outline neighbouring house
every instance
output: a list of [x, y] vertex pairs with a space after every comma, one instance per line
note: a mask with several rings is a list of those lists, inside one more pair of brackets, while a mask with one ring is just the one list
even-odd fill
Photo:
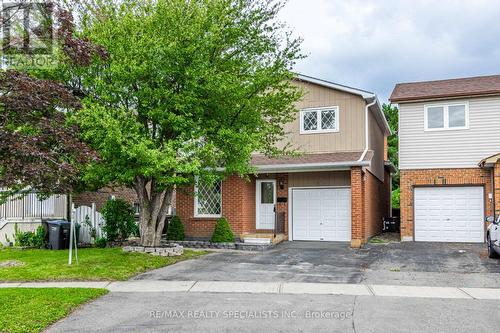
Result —
[[500, 214], [500, 75], [489, 76], [397, 84], [390, 98], [391, 102], [399, 105], [399, 161], [401, 188], [401, 240], [453, 242], [485, 242], [485, 216]]
[[43, 200], [39, 200], [35, 192], [33, 192], [21, 197], [10, 197], [5, 203], [0, 205], [0, 243], [7, 245], [14, 242], [15, 225], [17, 225], [19, 231], [34, 231], [40, 225], [43, 220], [67, 219], [69, 210], [68, 199], [67, 195], [53, 195]]
[[284, 127], [288, 135], [281, 144], [291, 143], [296, 150], [303, 153], [300, 157], [270, 158], [254, 153], [251, 162], [257, 171], [248, 181], [237, 176], [231, 176], [213, 185], [199, 183], [195, 186], [177, 191], [177, 212], [185, 226], [186, 236], [191, 239], [205, 239], [211, 236], [217, 218], [223, 216], [227, 218], [236, 236], [241, 239], [250, 238], [271, 238], [274, 242], [280, 239], [318, 241], [349, 241], [353, 247], [359, 247], [382, 229], [382, 217], [390, 215], [390, 173], [393, 168], [387, 160], [387, 140], [390, 130], [377, 97], [374, 93], [298, 74], [293, 83], [304, 89], [305, 95], [297, 105], [296, 119]]
[[[105, 202], [111, 198], [119, 198], [128, 202], [133, 205], [138, 217], [139, 207], [137, 197], [134, 190], [121, 187], [119, 188], [104, 188], [94, 192], [88, 192], [78, 193], [71, 196], [65, 195], [53, 195], [43, 200], [39, 200], [35, 191], [23, 197], [11, 196], [5, 203], [0, 205], [0, 243], [8, 245], [9, 241], [14, 242], [15, 225], [17, 225], [19, 231], [34, 231], [43, 221], [60, 219], [71, 220], [71, 207], [77, 208], [83, 206], [94, 207], [96, 211], [100, 211]], [[175, 197], [174, 197], [172, 207], [175, 207]]]

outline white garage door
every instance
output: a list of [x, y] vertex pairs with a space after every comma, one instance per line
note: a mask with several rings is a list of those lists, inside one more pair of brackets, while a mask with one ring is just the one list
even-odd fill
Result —
[[292, 234], [293, 240], [337, 241], [351, 241], [351, 201], [349, 188], [338, 188], [336, 189], [293, 189], [292, 196]]
[[431, 188], [415, 188], [414, 199], [415, 229], [415, 241], [421, 241], [454, 242], [484, 242], [484, 192], [483, 187], [433, 187]]

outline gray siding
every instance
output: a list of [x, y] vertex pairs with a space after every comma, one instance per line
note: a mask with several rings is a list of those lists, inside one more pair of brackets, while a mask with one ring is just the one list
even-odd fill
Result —
[[372, 112], [369, 112], [368, 122], [369, 140], [369, 149], [373, 150], [374, 154], [372, 160], [371, 165], [369, 169], [379, 180], [384, 181], [384, 134], [382, 130], [378, 124]]
[[459, 99], [452, 101], [469, 101], [469, 129], [460, 130], [424, 131], [424, 106], [433, 102], [403, 103], [399, 105], [399, 146], [399, 157], [400, 169], [454, 168], [476, 167], [481, 159], [500, 152], [500, 97], [483, 97], [479, 98]]

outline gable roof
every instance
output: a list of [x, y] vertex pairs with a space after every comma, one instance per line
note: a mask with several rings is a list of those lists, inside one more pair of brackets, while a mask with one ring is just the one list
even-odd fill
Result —
[[463, 78], [432, 81], [427, 81], [408, 83], [400, 83], [396, 85], [389, 99], [392, 102], [398, 102], [423, 100], [458, 97], [465, 97], [496, 94], [500, 94], [500, 75], [491, 75], [489, 76], [483, 76]]
[[376, 94], [361, 89], [355, 88], [340, 84], [316, 78], [302, 74], [297, 74], [297, 79], [308, 82], [316, 84], [322, 86], [338, 90], [353, 94], [358, 95], [365, 99], [376, 98]]
[[360, 96], [364, 99], [366, 103], [376, 102], [370, 109], [374, 114], [377, 121], [379, 125], [388, 136], [392, 134], [386, 118], [383, 112], [382, 107], [380, 103], [376, 94], [368, 91], [328, 81], [297, 73], [296, 76], [297, 80], [307, 82], [318, 85], [328, 88], [337, 90]]

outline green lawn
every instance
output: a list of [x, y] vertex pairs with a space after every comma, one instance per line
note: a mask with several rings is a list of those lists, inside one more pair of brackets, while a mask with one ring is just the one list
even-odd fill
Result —
[[100, 289], [62, 288], [6, 288], [0, 290], [0, 332], [22, 333], [35, 332], [39, 332], [51, 324], [64, 317], [81, 304], [106, 294], [108, 290]]
[[109, 248], [103, 249], [91, 248], [78, 250], [79, 263], [68, 267], [68, 250], [20, 250], [6, 248], [8, 249], [0, 249], [0, 263], [9, 260], [14, 260], [22, 262], [24, 266], [6, 267], [0, 267], [0, 282], [25, 281], [68, 281], [85, 280], [92, 281], [115, 280], [126, 280], [135, 275], [150, 270], [173, 264], [179, 261], [193, 258], [208, 253], [204, 251], [184, 250], [183, 256], [170, 257], [155, 256], [143, 253], [131, 253], [123, 252], [121, 248]]

